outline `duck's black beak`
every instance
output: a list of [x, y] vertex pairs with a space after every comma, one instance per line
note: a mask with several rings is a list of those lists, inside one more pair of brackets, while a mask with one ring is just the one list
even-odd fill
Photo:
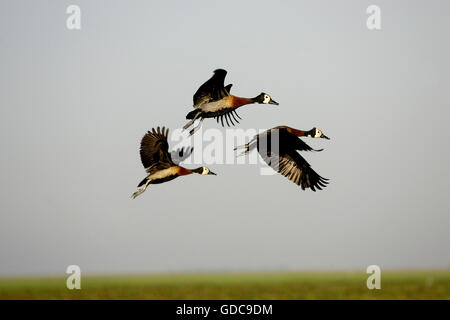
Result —
[[217, 174], [211, 171], [209, 171], [208, 175], [217, 175]]
[[269, 101], [269, 104], [278, 105], [280, 104], [272, 99]]
[[326, 136], [322, 133], [321, 138], [323, 138], [329, 140], [330, 140], [330, 138]]

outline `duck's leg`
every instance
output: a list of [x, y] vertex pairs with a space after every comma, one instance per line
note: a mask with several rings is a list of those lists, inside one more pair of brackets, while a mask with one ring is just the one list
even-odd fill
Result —
[[183, 132], [185, 130], [194, 124], [195, 120], [200, 116], [201, 112], [198, 112], [193, 118], [193, 119], [188, 122], [183, 128]]
[[237, 145], [234, 149], [235, 151], [239, 149], [246, 148], [248, 148], [249, 144], [249, 143], [246, 144], [238, 146]]
[[234, 150], [241, 149], [243, 148], [247, 150], [245, 150], [240, 154], [237, 156], [241, 156], [249, 154], [250, 151], [253, 150], [256, 145], [256, 139], [254, 138], [248, 143], [247, 144], [235, 147]]
[[198, 125], [192, 129], [190, 130], [189, 135], [191, 136], [200, 128], [202, 123], [204, 119], [205, 118], [201, 118]]
[[256, 138], [254, 138], [246, 144], [239, 146], [235, 147], [234, 150], [245, 148], [250, 148], [248, 147], [256, 141]]
[[132, 198], [134, 199], [145, 191], [151, 181], [149, 178], [143, 187], [138, 189], [137, 191], [132, 194]]

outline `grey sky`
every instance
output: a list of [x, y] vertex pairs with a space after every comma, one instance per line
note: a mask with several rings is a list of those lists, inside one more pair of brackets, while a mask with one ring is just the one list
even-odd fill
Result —
[[[63, 274], [68, 264], [77, 264], [86, 273], [306, 269], [364, 269], [372, 263], [384, 268], [449, 268], [450, 184], [449, 149], [450, 1], [330, 1], [221, 1], [1, 1], [0, 10], [1, 165], [0, 275], [27, 274]], [[138, 155], [139, 142], [145, 131], [155, 126], [181, 127], [192, 104], [192, 93], [218, 68], [228, 69], [227, 83], [234, 83], [233, 94], [252, 97], [263, 91], [269, 93], [281, 106], [248, 106], [241, 110], [241, 128], [268, 128], [283, 124], [302, 129], [321, 128], [331, 141], [307, 141], [314, 148], [325, 148], [324, 152], [304, 155], [318, 173], [333, 180], [323, 192], [304, 192], [280, 175], [261, 176], [257, 165], [211, 165], [216, 177], [189, 176], [150, 188], [135, 201], [129, 197], [145, 174]], [[69, 4], [78, 4], [82, 11], [82, 31], [67, 31], [65, 10]], [[372, 3], [382, 7], [382, 31], [369, 31], [366, 27], [366, 7]], [[218, 127], [215, 121], [204, 121], [204, 129]]]

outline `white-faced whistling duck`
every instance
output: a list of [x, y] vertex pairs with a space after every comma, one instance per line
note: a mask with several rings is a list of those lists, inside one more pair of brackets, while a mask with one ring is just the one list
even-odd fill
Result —
[[[289, 179], [298, 185], [304, 190], [309, 187], [313, 191], [320, 190], [328, 184], [328, 179], [322, 177], [313, 170], [308, 163], [297, 151], [322, 151], [323, 149], [317, 150], [313, 149], [298, 137], [306, 137], [330, 139], [323, 134], [321, 130], [314, 128], [308, 131], [299, 130], [285, 126], [278, 126], [256, 135], [250, 142], [242, 146], [236, 147], [235, 150], [241, 148], [245, 149], [242, 155], [247, 154], [256, 147], [263, 160], [276, 171]], [[272, 135], [278, 134], [278, 149], [271, 150], [271, 145]], [[276, 136], [274, 136], [274, 143], [276, 143]]]
[[[172, 160], [172, 156], [169, 152], [167, 138], [169, 129], [161, 128], [157, 127], [156, 131], [153, 127], [152, 132], [148, 131], [141, 140], [140, 154], [142, 163], [145, 168], [148, 175], [139, 183], [138, 188], [143, 187], [134, 192], [131, 198], [135, 198], [146, 190], [149, 184], [157, 184], [166, 182], [174, 179], [178, 177], [195, 173], [203, 175], [216, 175], [205, 166], [194, 169], [188, 169], [178, 165], [177, 163]], [[186, 151], [183, 149], [179, 149], [173, 153], [180, 159], [180, 161], [186, 158]], [[191, 153], [193, 148], [189, 148], [187, 151], [187, 156]]]
[[279, 105], [268, 94], [262, 93], [254, 98], [244, 98], [231, 95], [230, 90], [233, 84], [230, 84], [224, 87], [225, 76], [228, 72], [222, 69], [217, 69], [209, 80], [202, 84], [193, 97], [194, 106], [195, 110], [187, 114], [186, 119], [192, 119], [182, 128], [186, 129], [193, 125], [196, 119], [200, 119], [200, 123], [190, 131], [190, 135], [194, 134], [201, 125], [201, 122], [206, 118], [216, 118], [218, 123], [220, 118], [222, 126], [224, 126], [223, 120], [225, 119], [228, 126], [230, 126], [229, 121], [234, 125], [233, 118], [238, 124], [239, 122], [234, 115], [241, 119], [236, 113], [236, 109], [244, 105], [257, 103]]

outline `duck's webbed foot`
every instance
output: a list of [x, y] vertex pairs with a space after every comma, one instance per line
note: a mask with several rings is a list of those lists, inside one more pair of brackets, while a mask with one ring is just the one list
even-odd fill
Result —
[[145, 188], [141, 188], [139, 189], [135, 192], [133, 193], [131, 197], [134, 199], [145, 191]]
[[190, 130], [189, 135], [192, 136], [201, 126], [204, 119], [205, 118], [201, 118], [199, 124], [197, 126]]
[[249, 154], [252, 149], [256, 146], [256, 139], [252, 139], [251, 141], [246, 144], [239, 146], [235, 147], [234, 150], [235, 151], [239, 149], [245, 149], [242, 153], [237, 156], [241, 156]]
[[133, 193], [131, 197], [134, 199], [141, 194], [146, 190], [148, 186], [151, 181], [150, 178], [141, 189], [140, 187], [136, 192]]
[[195, 116], [194, 116], [192, 120], [190, 120], [184, 127], [183, 125], [183, 130], [185, 130], [194, 124], [195, 120], [200, 116], [201, 112], [197, 112]]

